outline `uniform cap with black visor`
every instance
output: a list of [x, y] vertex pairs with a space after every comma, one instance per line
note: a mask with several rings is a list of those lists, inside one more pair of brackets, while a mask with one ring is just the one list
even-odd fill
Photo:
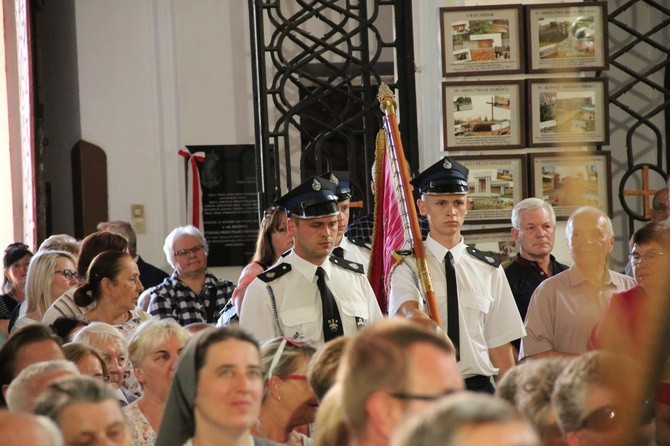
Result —
[[468, 192], [468, 175], [469, 171], [466, 167], [454, 160], [444, 157], [444, 158], [427, 168], [413, 179], [409, 182], [419, 190], [420, 194], [434, 195], [443, 194], [464, 194]]
[[317, 176], [310, 178], [275, 201], [275, 205], [284, 207], [288, 217], [296, 217], [302, 219], [310, 219], [336, 215], [340, 212], [337, 205], [338, 199], [336, 192], [337, 186], [327, 179]]
[[333, 183], [336, 187], [335, 192], [337, 196], [337, 201], [341, 202], [352, 198], [352, 193], [350, 181], [350, 177], [349, 172], [345, 171], [330, 171], [320, 176], [326, 179]]

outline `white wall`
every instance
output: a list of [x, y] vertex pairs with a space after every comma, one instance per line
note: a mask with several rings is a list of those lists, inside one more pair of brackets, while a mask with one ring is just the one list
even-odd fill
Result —
[[[100, 146], [107, 152], [109, 185], [109, 219], [130, 219], [130, 204], [144, 204], [147, 232], [138, 235], [138, 250], [145, 259], [168, 270], [162, 250], [164, 237], [175, 227], [186, 223], [183, 162], [176, 153], [183, 145], [253, 143], [252, 89], [251, 84], [247, 2], [167, 0], [146, 1], [126, 0], [76, 0], [77, 46], [79, 65], [81, 124], [82, 138]], [[222, 269], [213, 271], [236, 282], [240, 268]]]

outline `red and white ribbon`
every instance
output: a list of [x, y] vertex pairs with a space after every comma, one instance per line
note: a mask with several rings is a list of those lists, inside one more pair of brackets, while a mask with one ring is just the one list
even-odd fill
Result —
[[205, 161], [205, 152], [199, 152], [191, 153], [185, 148], [179, 150], [178, 154], [188, 160], [190, 169], [188, 169], [187, 190], [187, 206], [188, 213], [191, 217], [191, 222], [193, 226], [202, 230], [201, 226], [202, 218], [202, 210], [200, 176], [197, 164]]

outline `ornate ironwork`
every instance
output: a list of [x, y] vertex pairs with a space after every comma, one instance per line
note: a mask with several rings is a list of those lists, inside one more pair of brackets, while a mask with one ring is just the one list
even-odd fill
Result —
[[[397, 88], [403, 115], [401, 131], [408, 147], [417, 147], [413, 69], [411, 2], [406, 0], [297, 0], [292, 2], [264, 0], [249, 0], [254, 84], [257, 175], [260, 209], [308, 176], [331, 170], [349, 171], [354, 183], [359, 185], [358, 197], [371, 199], [365, 183], [374, 155], [375, 134], [380, 127], [380, 114], [376, 99], [377, 87], [382, 80]], [[379, 27], [389, 23], [389, 18], [395, 18], [394, 30], [386, 30]], [[418, 155], [415, 150], [410, 156], [410, 165], [418, 165]], [[300, 178], [295, 180], [292, 169], [299, 165]], [[396, 37], [386, 38], [383, 31]]]
[[[668, 67], [670, 63], [670, 49], [665, 30], [670, 23], [670, 9], [660, 2], [647, 0], [630, 0], [609, 11], [610, 39], [610, 71], [607, 76], [616, 81], [610, 81], [610, 104], [618, 108], [618, 114], [610, 107], [612, 129], [625, 130], [626, 165], [619, 187], [619, 197], [622, 207], [628, 216], [629, 232], [633, 233], [635, 220], [644, 221], [649, 219], [648, 202], [653, 190], [649, 188], [649, 175], [659, 175], [665, 179], [670, 155], [662, 139], [668, 135], [670, 118], [665, 113], [665, 130], [659, 119], [670, 105], [670, 97]], [[643, 212], [639, 213], [624, 200], [629, 194], [643, 197]], [[626, 183], [633, 177], [643, 189], [628, 194]], [[659, 101], [644, 101], [640, 98], [659, 97]], [[634, 20], [641, 24], [637, 26], [630, 25]], [[648, 16], [650, 20], [639, 19]]]

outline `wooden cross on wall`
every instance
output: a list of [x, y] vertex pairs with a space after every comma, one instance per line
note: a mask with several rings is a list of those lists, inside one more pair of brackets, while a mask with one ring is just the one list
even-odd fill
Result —
[[649, 165], [642, 165], [642, 189], [624, 190], [623, 193], [624, 196], [642, 196], [643, 201], [644, 217], [648, 220], [650, 220], [653, 212], [650, 205], [650, 198], [660, 189], [649, 189]]

